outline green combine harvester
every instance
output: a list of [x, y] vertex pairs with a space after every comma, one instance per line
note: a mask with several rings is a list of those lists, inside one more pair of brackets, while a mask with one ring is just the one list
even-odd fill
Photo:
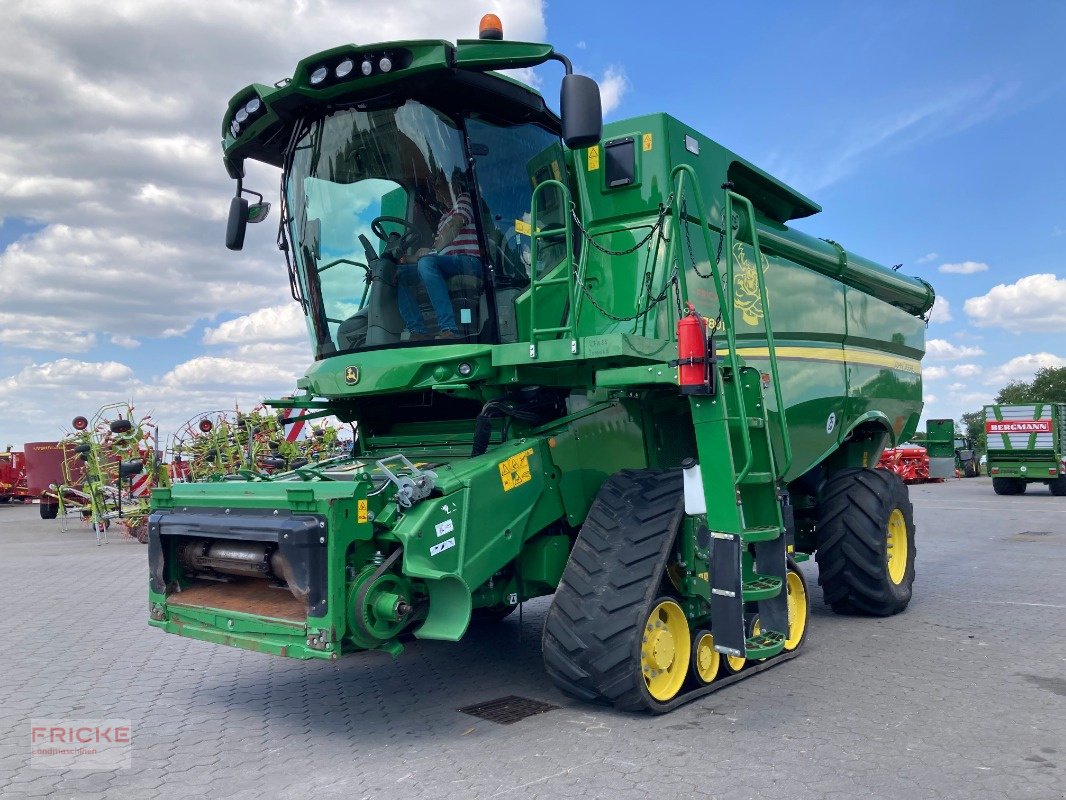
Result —
[[[300, 61], [291, 79], [245, 87], [232, 98], [223, 122], [224, 164], [237, 183], [226, 244], [239, 250], [248, 222], [261, 222], [269, 206], [242, 185], [247, 159], [274, 165], [282, 175], [279, 239], [293, 295], [304, 311], [315, 357], [294, 398], [269, 402], [308, 420], [333, 415], [359, 431], [352, 454], [272, 476], [246, 471], [227, 480], [157, 489], [150, 524], [150, 623], [173, 634], [299, 659], [332, 659], [369, 649], [398, 655], [409, 638], [460, 641], [471, 625], [497, 622], [529, 598], [554, 594], [542, 634], [545, 669], [558, 688], [581, 699], [607, 701], [622, 709], [662, 711], [797, 656], [807, 634], [810, 600], [800, 563], [816, 555], [824, 599], [838, 612], [890, 616], [908, 606], [914, 574], [914, 525], [906, 487], [892, 474], [872, 469], [882, 449], [912, 436], [923, 404], [920, 367], [932, 287], [787, 226], [820, 210], [815, 203], [672, 116], [655, 114], [602, 125], [598, 86], [549, 45], [506, 41], [490, 14], [478, 39], [339, 46]], [[535, 91], [495, 70], [535, 67], [550, 60], [564, 66], [559, 117]]]

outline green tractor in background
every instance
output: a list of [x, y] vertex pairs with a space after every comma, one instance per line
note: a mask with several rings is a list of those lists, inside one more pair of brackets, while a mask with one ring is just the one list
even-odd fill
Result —
[[[279, 234], [293, 297], [305, 313], [315, 357], [294, 398], [269, 402], [306, 420], [335, 416], [358, 430], [352, 452], [289, 470], [156, 489], [150, 526], [150, 624], [172, 634], [299, 659], [332, 659], [368, 649], [400, 654], [403, 638], [460, 641], [471, 623], [501, 620], [527, 599], [554, 594], [543, 632], [544, 668], [560, 690], [582, 699], [659, 712], [795, 657], [807, 637], [810, 597], [802, 563], [814, 555], [824, 598], [837, 612], [884, 616], [906, 608], [914, 580], [915, 531], [907, 489], [896, 476], [873, 468], [882, 449], [912, 436], [922, 407], [921, 370], [932, 287], [788, 226], [821, 210], [815, 203], [678, 119], [659, 113], [602, 125], [598, 87], [548, 44], [503, 41], [499, 21], [489, 15], [478, 39], [343, 45], [303, 59], [290, 79], [245, 87], [232, 98], [223, 121], [223, 162], [236, 183], [226, 245], [240, 250], [248, 223], [261, 223], [270, 206], [243, 185], [249, 158], [282, 171]], [[565, 67], [558, 117], [536, 91], [494, 70], [533, 67], [551, 61]]]
[[930, 477], [943, 479], [950, 477], [976, 477], [980, 475], [979, 455], [976, 450], [974, 442], [967, 436], [957, 433], [954, 419], [928, 419], [926, 423], [926, 438], [922, 443], [927, 449], [930, 460]]

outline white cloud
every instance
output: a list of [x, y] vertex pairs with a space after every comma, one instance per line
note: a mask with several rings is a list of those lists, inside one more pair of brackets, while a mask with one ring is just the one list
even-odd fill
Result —
[[133, 349], [140, 346], [140, 342], [134, 338], [122, 335], [113, 335], [110, 340], [113, 345], [129, 349]]
[[939, 268], [939, 272], [949, 274], [972, 274], [989, 271], [989, 265], [983, 262], [967, 261], [962, 262], [942, 264]]
[[980, 347], [953, 344], [945, 339], [934, 338], [927, 341], [925, 358], [931, 360], [957, 360], [982, 355], [984, 351]]
[[90, 332], [71, 328], [67, 322], [60, 318], [47, 318], [39, 316], [0, 313], [0, 344], [34, 350], [61, 350], [71, 353], [84, 353], [96, 345], [96, 335]]
[[961, 364], [951, 368], [952, 374], [961, 377], [973, 377], [979, 375], [984, 372], [984, 368], [974, 364]]
[[304, 316], [298, 304], [293, 301], [287, 304], [260, 309], [249, 314], [225, 322], [214, 328], [210, 328], [205, 331], [203, 338], [204, 344], [243, 344], [279, 341], [303, 341], [307, 336]]
[[997, 327], [1017, 333], [1047, 331], [1060, 332], [1066, 329], [1066, 278], [1059, 278], [1053, 273], [1041, 273], [1023, 277], [1011, 284], [998, 284], [984, 295], [966, 300], [964, 306], [966, 312], [979, 327]]
[[938, 396], [933, 394], [925, 394], [923, 398], [923, 403], [930, 404], [938, 402]]
[[[253, 18], [240, 0], [217, 0], [208, 6], [149, 0], [53, 0], [13, 5], [0, 28], [0, 206], [0, 215], [30, 219], [44, 228], [0, 253], [0, 329], [9, 348], [49, 349], [59, 353], [89, 352], [98, 342], [139, 340], [150, 349], [152, 339], [178, 335], [221, 314], [242, 314], [281, 303], [288, 294], [282, 264], [269, 230], [251, 232], [244, 253], [231, 254], [222, 247], [223, 223], [233, 186], [220, 161], [219, 134], [223, 103], [238, 89], [256, 80], [268, 84], [291, 74], [300, 58], [341, 43], [426, 38], [470, 38], [486, 5], [472, 0], [432, 3], [421, 0], [396, 0], [369, 16], [362, 4], [323, 0], [312, 3], [263, 0]], [[505, 21], [509, 40], [541, 41], [546, 38], [541, 0], [493, 0], [488, 7]], [[278, 181], [274, 169], [249, 163], [247, 186], [272, 192]], [[234, 30], [241, 30], [242, 47], [234, 47]], [[181, 53], [181, 58], [160, 58], [160, 52]]]
[[934, 305], [929, 316], [930, 324], [951, 322], [953, 319], [950, 303], [946, 297], [937, 294], [934, 301]]
[[940, 255], [936, 252], [930, 252], [916, 260], [916, 264], [923, 264], [931, 262], [937, 259]]
[[613, 65], [606, 69], [599, 83], [601, 96], [602, 110], [605, 116], [609, 114], [619, 106], [629, 87], [629, 82], [624, 71], [621, 67]]
[[1066, 358], [1047, 352], [1016, 356], [988, 373], [987, 383], [1001, 387], [1011, 380], [1027, 381], [1032, 379], [1036, 371], [1045, 367], [1061, 367], [1066, 366]]
[[199, 356], [179, 365], [163, 376], [161, 383], [168, 386], [194, 387], [213, 386], [230, 386], [239, 385], [257, 387], [281, 382], [294, 383], [302, 369], [283, 368], [277, 365], [228, 357], [208, 356]]
[[948, 374], [948, 370], [946, 367], [938, 366], [922, 367], [922, 376], [927, 380], [935, 380], [943, 378]]

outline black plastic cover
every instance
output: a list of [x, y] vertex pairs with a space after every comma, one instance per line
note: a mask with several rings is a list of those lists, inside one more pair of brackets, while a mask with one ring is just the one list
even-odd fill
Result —
[[562, 119], [562, 137], [566, 145], [573, 149], [590, 146], [598, 143], [602, 134], [602, 114], [599, 88], [594, 80], [584, 75], [568, 74], [563, 77], [560, 98], [560, 111]]
[[306, 598], [309, 617], [325, 616], [328, 609], [328, 540], [325, 520], [319, 515], [293, 515], [290, 511], [248, 510], [227, 514], [224, 509], [192, 509], [187, 511], [159, 510], [150, 515], [148, 527], [150, 583], [152, 591], [162, 594], [168, 591], [169, 561], [175, 549], [174, 539], [181, 537], [277, 543], [280, 554], [288, 564], [290, 587], [294, 593]]

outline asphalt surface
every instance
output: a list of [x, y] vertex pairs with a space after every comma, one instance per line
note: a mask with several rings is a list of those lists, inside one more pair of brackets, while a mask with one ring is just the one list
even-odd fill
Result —
[[[520, 623], [517, 615], [458, 644], [414, 642], [396, 662], [378, 652], [347, 657], [336, 663], [303, 663], [169, 636], [146, 625], [146, 547], [113, 534], [111, 544], [97, 547], [87, 527], [62, 532], [59, 523], [41, 521], [34, 506], [0, 505], [0, 796], [86, 798], [407, 798], [814, 798], [1066, 798], [1066, 501], [1039, 487], [1020, 497], [996, 497], [987, 478], [911, 487], [919, 532], [915, 597], [905, 614], [882, 620], [837, 616], [824, 607], [815, 587], [810, 634], [801, 657], [660, 717], [625, 714], [572, 701], [556, 691], [543, 674], [538, 645], [547, 599], [527, 603]], [[126, 718], [132, 721], [132, 767], [108, 771], [37, 769], [30, 764], [31, 718]], [[508, 695], [544, 700], [560, 708], [504, 726], [459, 713], [459, 707]]]

